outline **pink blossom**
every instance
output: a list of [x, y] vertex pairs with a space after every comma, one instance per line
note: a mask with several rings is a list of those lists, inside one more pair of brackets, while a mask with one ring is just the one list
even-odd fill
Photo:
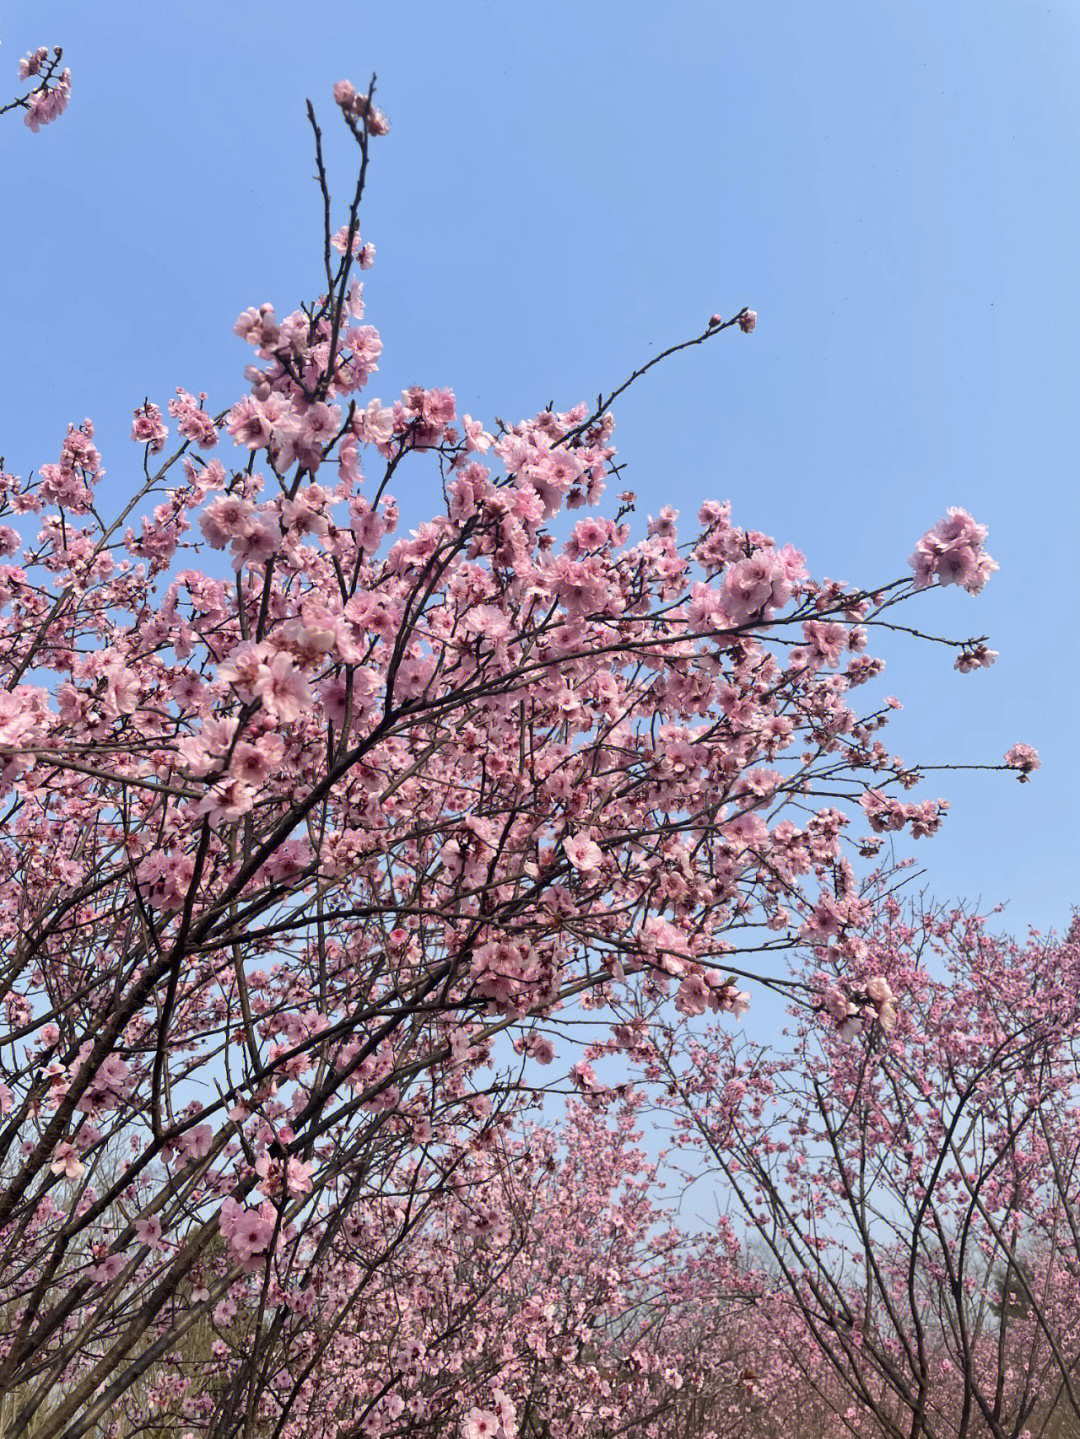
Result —
[[250, 565], [261, 566], [281, 549], [282, 533], [276, 521], [264, 518], [261, 522], [252, 523], [244, 533], [234, 536], [230, 545], [233, 555], [233, 568], [238, 570]]
[[39, 73], [48, 57], [48, 47], [42, 46], [35, 51], [27, 53], [18, 63], [18, 75], [20, 80], [24, 80]]
[[312, 698], [307, 678], [295, 666], [290, 656], [279, 652], [269, 664], [262, 667], [253, 687], [255, 696], [260, 699], [266, 712], [281, 723], [290, 723], [298, 719], [311, 706]]
[[251, 811], [254, 803], [254, 796], [250, 786], [233, 777], [227, 777], [207, 790], [196, 808], [198, 814], [207, 816], [212, 824], [216, 825], [225, 822], [233, 822]]
[[69, 1180], [76, 1180], [82, 1176], [86, 1168], [78, 1158], [73, 1145], [68, 1142], [63, 1142], [55, 1148], [50, 1165], [53, 1174], [60, 1175]]
[[603, 852], [597, 844], [585, 835], [578, 834], [569, 836], [563, 842], [564, 850], [572, 866], [581, 873], [590, 874], [599, 869], [603, 862]]
[[156, 1214], [136, 1220], [134, 1226], [136, 1237], [140, 1243], [145, 1244], [153, 1248], [158, 1248], [162, 1232], [162, 1226], [160, 1218]]
[[555, 1050], [553, 1045], [547, 1037], [534, 1034], [528, 1037], [525, 1042], [525, 1052], [538, 1063], [544, 1065], [551, 1063], [555, 1055]]
[[958, 584], [972, 593], [980, 592], [990, 575], [998, 566], [984, 550], [983, 544], [987, 531], [962, 509], [950, 508], [946, 516], [920, 539], [909, 561], [915, 572], [915, 584], [917, 588], [927, 587], [936, 577], [941, 585]]
[[258, 1211], [245, 1209], [231, 1220], [228, 1236], [231, 1251], [243, 1263], [263, 1254], [268, 1249], [274, 1233], [275, 1221]]
[[26, 103], [27, 112], [23, 122], [36, 134], [43, 125], [51, 123], [66, 109], [70, 95], [70, 71], [65, 69], [58, 80], [50, 86], [40, 88], [32, 92]]
[[121, 1056], [113, 1054], [106, 1057], [95, 1075], [95, 1084], [117, 1095], [126, 1094], [131, 1085], [131, 1077], [127, 1066]]
[[853, 1012], [853, 1007], [845, 994], [838, 987], [830, 985], [825, 991], [823, 998], [824, 1006], [828, 1014], [839, 1023], [847, 1018]]
[[365, 408], [357, 411], [353, 421], [354, 430], [360, 441], [378, 446], [388, 444], [394, 434], [393, 411], [383, 406], [378, 399], [372, 399]]
[[747, 1012], [751, 1003], [751, 995], [747, 992], [732, 988], [724, 1006], [726, 1010], [738, 1018]]
[[768, 830], [766, 824], [758, 814], [746, 811], [724, 825], [722, 832], [726, 840], [731, 843], [737, 854], [749, 848], [762, 845], [768, 838]]
[[181, 1136], [179, 1143], [180, 1152], [186, 1159], [195, 1160], [204, 1158], [210, 1151], [213, 1139], [213, 1132], [211, 1126], [203, 1123], [188, 1130]]
[[1025, 782], [1031, 773], [1041, 767], [1041, 763], [1037, 750], [1025, 743], [1016, 743], [1005, 753], [1004, 760], [1007, 767], [1020, 771], [1020, 781]]
[[205, 450], [213, 447], [217, 444], [218, 437], [217, 430], [212, 417], [201, 408], [200, 402], [206, 398], [205, 393], [197, 397], [178, 387], [176, 399], [170, 401], [167, 408], [170, 414], [177, 419], [179, 432], [186, 438]]
[[998, 657], [998, 652], [988, 648], [985, 644], [980, 643], [972, 647], [963, 649], [954, 663], [954, 667], [963, 674], [979, 668], [989, 668]]
[[501, 1439], [515, 1439], [517, 1432], [517, 1416], [516, 1407], [503, 1389], [495, 1387], [492, 1391], [491, 1397], [502, 1431]]
[[125, 1256], [120, 1253], [109, 1253], [90, 1268], [90, 1274], [94, 1281], [100, 1284], [109, 1284], [118, 1277], [125, 1267]]
[[497, 642], [506, 638], [510, 632], [510, 623], [504, 612], [498, 606], [483, 604], [474, 607], [465, 619], [469, 630], [491, 642]]
[[871, 978], [866, 985], [866, 991], [871, 1001], [878, 1005], [882, 1004], [892, 999], [893, 995], [886, 979], [879, 975]]
[[473, 1407], [469, 1410], [461, 1425], [461, 1439], [496, 1439], [499, 1429], [499, 1419], [493, 1412]]
[[732, 565], [724, 575], [723, 588], [724, 605], [732, 623], [742, 624], [773, 605], [783, 603], [788, 595], [786, 568], [773, 551], [759, 551], [753, 555]]
[[150, 454], [159, 453], [163, 448], [169, 432], [163, 422], [160, 410], [155, 404], [148, 401], [135, 412], [131, 438], [146, 444]]
[[234, 749], [232, 764], [232, 772], [236, 778], [247, 784], [257, 787], [264, 783], [280, 762], [283, 752], [283, 746], [279, 737], [273, 733], [261, 736], [255, 743], [240, 742]]
[[295, 419], [290, 402], [277, 397], [269, 397], [262, 401], [251, 396], [247, 396], [234, 405], [227, 416], [226, 427], [237, 443], [247, 445], [252, 451], [266, 447], [279, 432], [284, 433]]
[[485, 431], [481, 421], [472, 419], [467, 413], [463, 418], [463, 427], [466, 438], [466, 449], [471, 452], [486, 452], [491, 446], [494, 441], [492, 435]]
[[263, 648], [250, 644], [242, 644], [232, 651], [218, 667], [217, 675], [221, 681], [234, 687], [245, 703], [249, 703], [255, 698], [255, 687], [263, 673]]
[[210, 503], [200, 516], [199, 525], [207, 541], [215, 548], [222, 548], [235, 536], [247, 533], [252, 524], [254, 507], [250, 502], [235, 495], [222, 495]]
[[704, 1015], [709, 1003], [710, 991], [703, 977], [697, 974], [691, 974], [683, 979], [675, 998], [675, 1007], [679, 1012], [689, 1016]]

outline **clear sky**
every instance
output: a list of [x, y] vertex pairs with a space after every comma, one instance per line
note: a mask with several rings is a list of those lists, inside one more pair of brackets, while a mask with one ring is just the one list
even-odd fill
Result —
[[758, 310], [756, 334], [728, 334], [657, 369], [618, 403], [616, 437], [643, 515], [671, 502], [691, 518], [703, 497], [731, 498], [736, 520], [802, 547], [814, 573], [862, 583], [897, 578], [917, 537], [953, 503], [990, 525], [988, 547], [1002, 567], [982, 596], [929, 593], [910, 608], [907, 621], [955, 635], [988, 632], [1001, 657], [993, 671], [958, 676], [947, 653], [893, 637], [879, 641], [891, 690], [905, 702], [889, 743], [910, 761], [996, 761], [1016, 739], [1038, 747], [1044, 767], [1027, 786], [1004, 774], [944, 775], [934, 787], [955, 805], [940, 836], [915, 848], [937, 896], [1008, 902], [1012, 927], [1063, 925], [1078, 900], [1076, 620], [1080, 187], [1080, 10], [1075, 1], [944, 3], [940, 0], [698, 0], [516, 3], [280, 0], [111, 0], [101, 3], [5, 3], [0, 8], [0, 95], [15, 94], [18, 57], [40, 44], [62, 44], [74, 78], [69, 112], [35, 138], [12, 116], [1, 127], [4, 346], [0, 451], [17, 473], [55, 457], [66, 422], [93, 417], [116, 502], [136, 480], [140, 452], [127, 440], [131, 409], [147, 395], [163, 406], [176, 385], [208, 390], [215, 410], [240, 394], [247, 349], [230, 332], [240, 308], [270, 300], [282, 315], [319, 288], [319, 215], [303, 101], [310, 94], [325, 119], [341, 195], [353, 164], [328, 92], [337, 77], [364, 84], [373, 70], [392, 131], [377, 144], [361, 232], [379, 251], [364, 292], [387, 349], [369, 392], [390, 400], [404, 384], [450, 385], [464, 411], [511, 420], [607, 391], [657, 348], [696, 332], [712, 311]]

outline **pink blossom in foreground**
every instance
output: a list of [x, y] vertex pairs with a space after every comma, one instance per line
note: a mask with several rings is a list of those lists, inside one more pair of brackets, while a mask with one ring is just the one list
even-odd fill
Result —
[[34, 133], [56, 118], [66, 107], [70, 93], [70, 71], [65, 69], [58, 74], [62, 53], [61, 47], [55, 47], [51, 52], [44, 46], [25, 55], [18, 63], [19, 80], [38, 79], [40, 84], [28, 94], [0, 107], [0, 113], [20, 108], [25, 109], [24, 122]]
[[132, 439], [146, 444], [150, 454], [158, 454], [163, 448], [169, 432], [163, 422], [160, 410], [155, 404], [148, 401], [136, 411], [131, 435]]
[[52, 122], [62, 114], [67, 107], [71, 91], [70, 71], [65, 69], [61, 74], [59, 79], [49, 86], [44, 86], [34, 91], [27, 97], [24, 124], [28, 126], [32, 132], [37, 133], [42, 126]]
[[1016, 743], [1005, 753], [1004, 760], [1008, 767], [1019, 771], [1021, 782], [1026, 781], [1030, 774], [1041, 767], [1041, 763], [1037, 750], [1025, 743]]
[[599, 846], [590, 838], [581, 834], [569, 836], [564, 842], [564, 847], [567, 857], [574, 868], [584, 874], [589, 874], [599, 869], [603, 861], [603, 853]]
[[227, 1240], [232, 1254], [246, 1273], [260, 1265], [273, 1237], [276, 1225], [272, 1206], [265, 1204], [258, 1210], [246, 1208], [227, 1197], [222, 1206], [219, 1217], [219, 1229], [222, 1236]]
[[967, 673], [973, 670], [992, 666], [998, 657], [998, 652], [988, 648], [985, 644], [979, 643], [962, 650], [954, 663], [954, 668], [963, 673]]
[[18, 68], [19, 79], [24, 80], [39, 73], [48, 57], [48, 48], [43, 46], [33, 52], [29, 52], [26, 56], [19, 61]]
[[499, 1429], [499, 1421], [496, 1415], [490, 1411], [472, 1408], [464, 1419], [461, 1426], [461, 1439], [496, 1439]]
[[209, 1153], [212, 1144], [213, 1134], [211, 1126], [203, 1124], [189, 1129], [182, 1137], [180, 1143], [180, 1152], [186, 1159], [197, 1160], [203, 1158]]
[[987, 533], [985, 526], [978, 525], [967, 512], [959, 508], [950, 508], [946, 516], [920, 539], [909, 561], [915, 572], [915, 586], [923, 589], [936, 579], [940, 585], [958, 584], [973, 594], [980, 592], [990, 575], [998, 566], [982, 547]]
[[85, 1166], [78, 1158], [73, 1145], [68, 1142], [63, 1142], [54, 1149], [50, 1167], [53, 1173], [69, 1180], [75, 1180], [81, 1177], [85, 1171]]
[[162, 1232], [162, 1226], [160, 1218], [156, 1215], [136, 1220], [134, 1226], [136, 1238], [141, 1243], [154, 1248], [158, 1247]]
[[113, 1252], [101, 1256], [96, 1263], [90, 1266], [89, 1273], [95, 1283], [103, 1285], [111, 1284], [124, 1271], [126, 1260], [122, 1253]]
[[356, 91], [355, 87], [348, 80], [340, 80], [333, 85], [334, 100], [346, 115], [362, 121], [368, 133], [374, 135], [386, 135], [389, 129], [385, 116], [371, 105], [367, 96]]

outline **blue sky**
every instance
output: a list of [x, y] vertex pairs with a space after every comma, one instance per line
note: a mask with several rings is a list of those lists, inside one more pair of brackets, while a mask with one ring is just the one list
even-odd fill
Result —
[[[1028, 786], [1000, 774], [945, 775], [932, 787], [955, 806], [940, 836], [915, 848], [937, 896], [1008, 902], [1011, 927], [1063, 925], [1080, 894], [1074, 858], [1078, 777], [1073, 596], [1078, 523], [1076, 391], [1080, 326], [1080, 11], [1073, 3], [950, 5], [922, 0], [720, 3], [541, 3], [259, 3], [32, 3], [0, 9], [0, 92], [14, 94], [17, 58], [36, 45], [62, 43], [74, 77], [69, 113], [35, 138], [11, 116], [0, 128], [4, 191], [3, 301], [8, 343], [0, 396], [0, 452], [19, 473], [55, 456], [67, 421], [93, 416], [107, 468], [106, 494], [118, 502], [138, 475], [139, 452], [127, 439], [132, 407], [184, 384], [224, 408], [242, 391], [246, 348], [230, 332], [238, 310], [270, 299], [282, 315], [318, 289], [319, 216], [303, 102], [310, 94], [326, 121], [330, 162], [342, 195], [353, 163], [328, 93], [339, 76], [364, 84], [374, 69], [392, 132], [377, 145], [361, 230], [379, 251], [365, 294], [387, 350], [369, 393], [391, 399], [404, 384], [449, 385], [473, 415], [519, 419], [553, 399], [560, 409], [612, 387], [655, 349], [696, 332], [712, 311], [758, 310], [756, 334], [730, 334], [659, 367], [618, 404], [616, 437], [643, 515], [672, 502], [690, 518], [703, 497], [731, 498], [735, 520], [799, 545], [815, 574], [875, 583], [901, 575], [914, 540], [953, 503], [990, 525], [989, 549], [1002, 566], [982, 596], [929, 593], [910, 608], [907, 621], [953, 635], [987, 632], [1002, 658], [991, 672], [957, 676], [946, 653], [892, 637], [878, 641], [891, 691], [905, 702], [889, 744], [911, 761], [996, 761], [1016, 739], [1036, 744], [1045, 766]], [[425, 508], [420, 470], [402, 504]]]

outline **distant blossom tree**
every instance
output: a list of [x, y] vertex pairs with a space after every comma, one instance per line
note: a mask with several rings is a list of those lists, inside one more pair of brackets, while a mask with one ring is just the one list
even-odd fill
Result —
[[820, 946], [795, 1047], [786, 1056], [722, 1033], [695, 1037], [655, 1024], [637, 1053], [647, 1075], [666, 1084], [661, 1102], [675, 1120], [679, 1146], [698, 1169], [716, 1167], [745, 1225], [773, 1260], [772, 1302], [755, 1312], [828, 1403], [835, 1422], [851, 1433], [913, 1439], [1020, 1439], [1024, 1434], [1075, 1433], [1080, 1412], [1080, 916], [1062, 940], [1032, 934], [1024, 944], [994, 937], [983, 919], [958, 910], [911, 914], [887, 899], [856, 966], [829, 946]]
[[[359, 176], [337, 227], [316, 116], [309, 106], [325, 223], [320, 295], [280, 318], [269, 303], [244, 311], [234, 327], [253, 349], [247, 392], [216, 414], [193, 392], [138, 406], [131, 424], [143, 478], [114, 520], [103, 520], [94, 494], [104, 472], [91, 420], [69, 426], [56, 453], [25, 480], [0, 468], [0, 798], [0, 951], [6, 1031], [0, 1051], [0, 1386], [5, 1438], [66, 1439], [148, 1425], [179, 1348], [204, 1336], [217, 1363], [211, 1407], [174, 1385], [184, 1431], [209, 1438], [296, 1433], [323, 1355], [339, 1357], [357, 1317], [331, 1300], [346, 1273], [380, 1293], [426, 1225], [453, 1225], [497, 1253], [516, 1223], [493, 1157], [515, 1159], [521, 1116], [582, 1013], [630, 1045], [610, 1002], [643, 986], [671, 994], [673, 1017], [743, 1011], [748, 979], [793, 983], [768, 957], [807, 942], [845, 945], [873, 916], [853, 864], [882, 841], [850, 828], [932, 834], [945, 801], [901, 799], [921, 778], [878, 739], [893, 701], [853, 710], [852, 692], [881, 673], [867, 636], [922, 587], [955, 583], [977, 593], [992, 570], [980, 525], [955, 509], [916, 545], [912, 575], [862, 589], [811, 579], [801, 552], [734, 522], [729, 504], [706, 501], [686, 542], [668, 506], [635, 535], [631, 495], [599, 508], [614, 465], [612, 402], [662, 354], [603, 400], [488, 429], [444, 387], [409, 386], [393, 403], [359, 397], [377, 370], [383, 342], [365, 317], [362, 273], [375, 259], [359, 225], [372, 142], [388, 130], [372, 96], [340, 81], [333, 95], [359, 150]], [[509, 1439], [531, 1392], [512, 1352], [461, 1424]], [[41, 86], [20, 104], [32, 129], [64, 109], [68, 82], [57, 51], [24, 62]], [[412, 1433], [389, 1369], [382, 1393], [337, 1434]], [[587, 1107], [612, 1102], [584, 1055], [565, 1077]], [[391, 486], [407, 475], [429, 510], [406, 536]], [[419, 1270], [412, 1308], [453, 1317], [455, 1301]], [[951, 644], [963, 670], [993, 661], [982, 638]], [[756, 322], [745, 308], [664, 355]], [[1015, 749], [1006, 763], [1026, 776], [1038, 759]], [[568, 1316], [556, 1307], [548, 1342], [561, 1345]], [[740, 951], [761, 952], [766, 970], [743, 967]], [[551, 1417], [550, 1439], [578, 1432]]]

